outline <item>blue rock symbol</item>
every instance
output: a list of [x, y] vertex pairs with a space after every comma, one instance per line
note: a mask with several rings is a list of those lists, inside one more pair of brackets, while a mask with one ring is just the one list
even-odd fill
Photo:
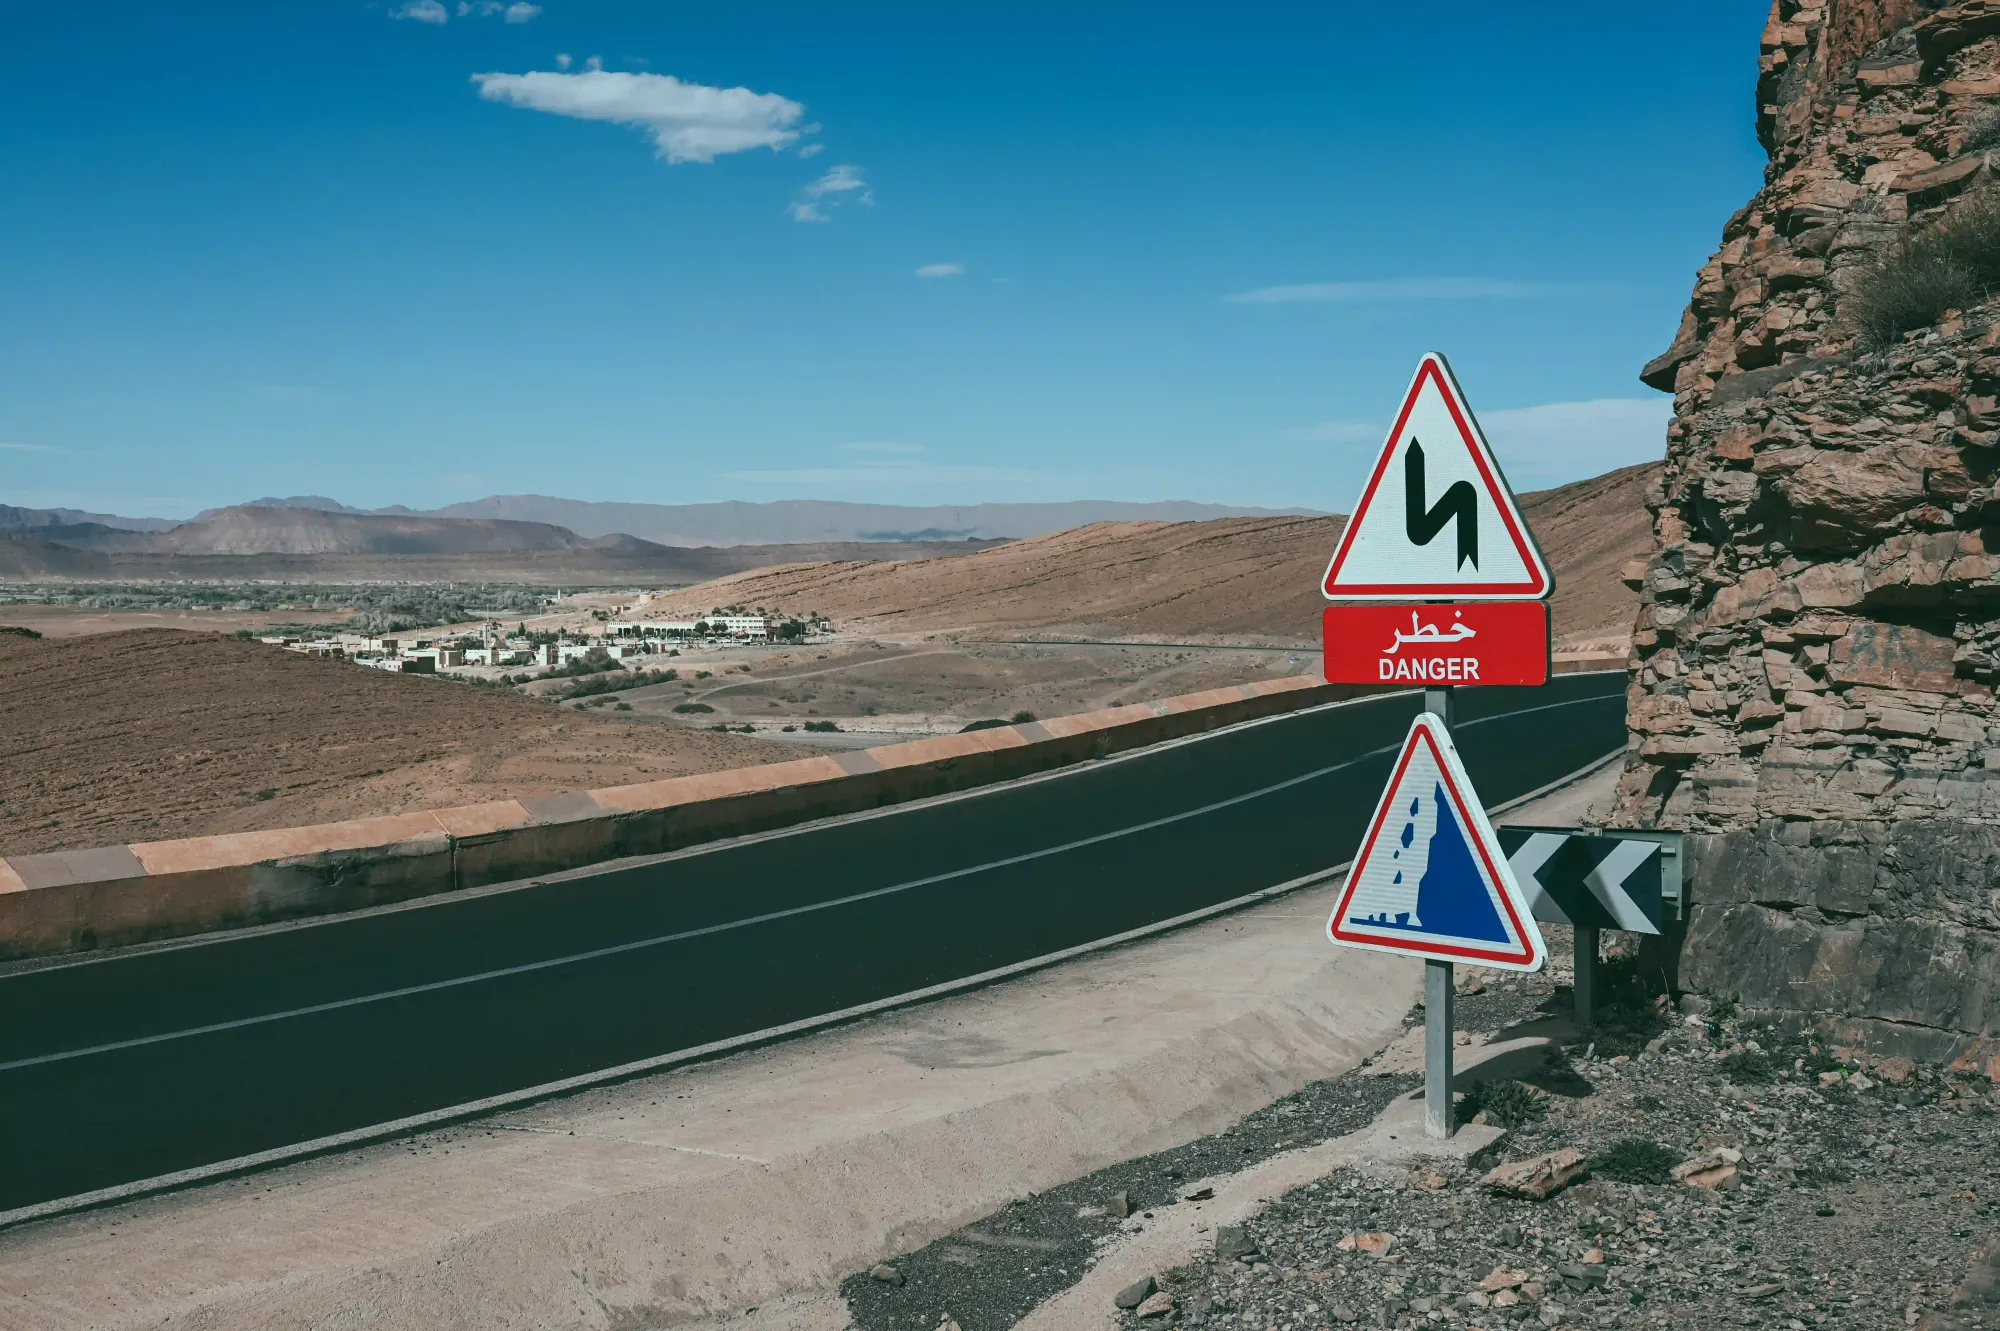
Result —
[[1426, 932], [1504, 943], [1511, 941], [1480, 875], [1470, 847], [1441, 785], [1436, 788], [1437, 824], [1430, 843], [1426, 870], [1418, 886], [1416, 913]]
[[[1386, 911], [1362, 922], [1384, 927], [1506, 944], [1511, 941], [1481, 877], [1468, 842], [1441, 784], [1434, 791], [1438, 819], [1429, 842], [1425, 871], [1419, 882], [1414, 922], [1410, 912], [1397, 912], [1393, 921], [1386, 919]], [[1406, 824], [1401, 839], [1406, 848], [1414, 841], [1414, 821]], [[1412, 799], [1411, 819], [1418, 813], [1420, 801]], [[1403, 876], [1399, 870], [1393, 881], [1400, 884]]]

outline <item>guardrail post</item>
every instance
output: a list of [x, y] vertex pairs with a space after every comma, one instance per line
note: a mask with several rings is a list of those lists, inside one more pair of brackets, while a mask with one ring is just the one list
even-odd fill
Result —
[[1593, 1026], [1598, 984], [1599, 926], [1592, 924], [1579, 924], [1574, 927], [1574, 975], [1573, 988], [1576, 1020], [1580, 1027]]

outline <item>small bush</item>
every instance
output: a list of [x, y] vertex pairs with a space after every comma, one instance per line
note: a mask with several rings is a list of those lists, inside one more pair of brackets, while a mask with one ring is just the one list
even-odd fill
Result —
[[841, 729], [834, 721], [810, 721], [803, 724], [803, 729], [809, 732], [828, 733], [838, 733]]
[[795, 725], [788, 724], [781, 727], [783, 733], [790, 733], [795, 732], [797, 728]]
[[1545, 1098], [1534, 1089], [1518, 1081], [1505, 1080], [1479, 1083], [1472, 1088], [1460, 1103], [1459, 1116], [1466, 1121], [1484, 1110], [1489, 1123], [1502, 1127], [1517, 1128], [1546, 1117], [1548, 1110]]
[[1010, 718], [1010, 724], [1024, 724], [1033, 722], [1037, 719], [1036, 714], [1028, 710], [1018, 710]]
[[256, 792], [256, 798], [259, 802], [274, 799], [278, 792], [275, 788], [266, 788]]
[[707, 704], [695, 702], [676, 705], [672, 710], [677, 713], [687, 714], [694, 713], [712, 713], [715, 709]]
[[1594, 1175], [1617, 1182], [1660, 1185], [1671, 1181], [1671, 1171], [1680, 1159], [1679, 1154], [1656, 1142], [1634, 1138], [1626, 1138], [1618, 1141], [1604, 1151], [1592, 1157], [1589, 1167]]
[[40, 632], [21, 626], [0, 625], [0, 634], [19, 636], [28, 639], [39, 639], [43, 636]]
[[1737, 1001], [1733, 996], [1725, 995], [1714, 999], [1709, 1008], [1708, 1015], [1712, 1020], [1719, 1022], [1729, 1020], [1736, 1016], [1738, 1009]]
[[615, 704], [614, 710], [623, 711], [630, 711], [634, 710], [630, 704], [624, 701], [620, 701]]
[[2000, 289], [2000, 189], [1988, 188], [1967, 195], [1927, 227], [1905, 233], [1861, 274], [1843, 308], [1866, 350], [1879, 350], [1896, 342], [1905, 333], [1934, 324], [1948, 310], [1965, 309]]
[[1983, 151], [2000, 145], [2000, 109], [1990, 109], [1983, 112], [1970, 123], [1966, 140], [1960, 150], [1964, 153]]
[[1010, 723], [999, 719], [995, 718], [976, 720], [962, 727], [960, 733], [965, 733], [992, 728], [1004, 727]]

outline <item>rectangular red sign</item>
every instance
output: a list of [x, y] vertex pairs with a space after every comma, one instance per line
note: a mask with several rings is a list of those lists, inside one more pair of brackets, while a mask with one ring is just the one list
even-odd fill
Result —
[[1548, 682], [1550, 654], [1549, 623], [1545, 601], [1502, 601], [1447, 604], [1343, 604], [1327, 606], [1323, 618], [1324, 675], [1329, 683], [1405, 685], [1539, 685]]

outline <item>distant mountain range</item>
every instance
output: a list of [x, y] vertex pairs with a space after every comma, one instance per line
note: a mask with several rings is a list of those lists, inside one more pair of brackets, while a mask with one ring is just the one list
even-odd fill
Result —
[[[1186, 521], [1239, 516], [1315, 515], [1308, 509], [1269, 509], [1178, 501], [1134, 503], [1110, 501], [922, 507], [805, 500], [671, 505], [579, 501], [539, 495], [496, 496], [425, 511], [398, 505], [366, 511], [323, 496], [264, 497], [238, 507], [307, 509], [346, 515], [484, 519], [556, 525], [587, 539], [618, 533], [669, 546], [717, 546], [831, 542], [1019, 539], [1104, 521]], [[134, 527], [135, 520], [88, 519], [109, 526]], [[212, 509], [197, 515], [198, 522], [224, 510]]]
[[83, 524], [94, 524], [123, 530], [146, 531], [166, 531], [180, 524], [176, 520], [153, 518], [128, 518], [64, 508], [42, 509], [23, 508], [0, 504], [0, 532], [26, 531], [49, 527]]

